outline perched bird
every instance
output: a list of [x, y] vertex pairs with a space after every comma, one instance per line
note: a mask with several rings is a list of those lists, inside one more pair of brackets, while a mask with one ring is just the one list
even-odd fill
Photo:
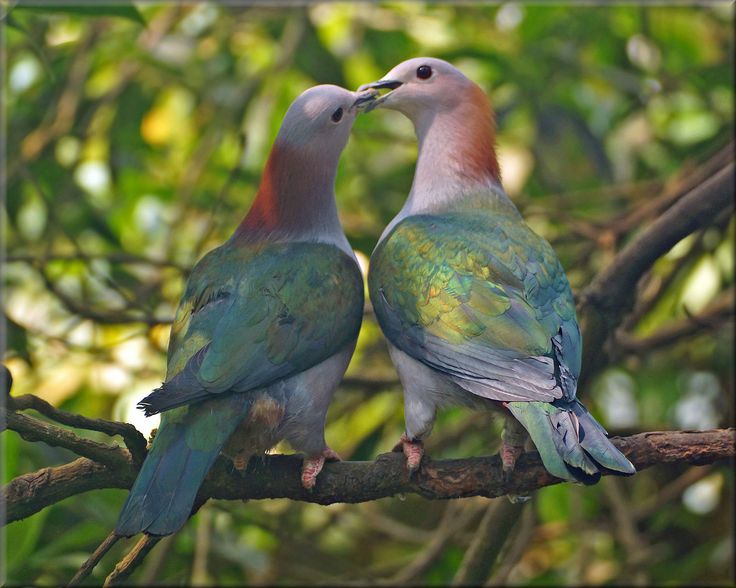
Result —
[[380, 81], [364, 85], [359, 90], [391, 90], [368, 106], [367, 111], [379, 107], [400, 111], [413, 122], [420, 149], [411, 190], [402, 209], [384, 231], [370, 260], [369, 293], [379, 323], [389, 342], [389, 350], [404, 389], [406, 431], [400, 442], [411, 471], [419, 467], [423, 451], [422, 441], [432, 430], [437, 408], [448, 403], [480, 408], [499, 409], [508, 416], [500, 454], [507, 477], [521, 452], [528, 431], [548, 471], [559, 478], [593, 483], [604, 469], [631, 475], [636, 469], [608, 440], [605, 431], [576, 398], [582, 346], [573, 298], [564, 270], [550, 245], [529, 228], [503, 189], [495, 147], [495, 122], [490, 102], [481, 89], [450, 63], [434, 58], [414, 58], [399, 64]]
[[221, 450], [243, 471], [251, 455], [265, 451], [284, 438], [305, 456], [301, 484], [311, 489], [326, 459], [340, 459], [325, 443], [324, 426], [327, 408], [353, 354], [363, 313], [363, 283], [359, 266], [338, 219], [334, 189], [336, 169], [358, 110], [374, 99], [375, 92], [356, 93], [325, 84], [305, 91], [292, 103], [285, 116], [268, 159], [254, 204], [229, 240], [203, 257], [193, 268], [173, 323], [165, 382], [138, 404], [147, 414], [164, 413], [151, 448], [121, 512], [115, 531], [121, 537], [135, 534], [166, 535], [178, 531], [190, 515], [198, 489]]

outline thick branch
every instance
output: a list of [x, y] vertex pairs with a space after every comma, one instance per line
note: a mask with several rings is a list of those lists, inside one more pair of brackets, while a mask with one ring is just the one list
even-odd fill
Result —
[[598, 274], [588, 288], [582, 293], [580, 306], [582, 311], [584, 350], [583, 364], [585, 372], [581, 380], [595, 370], [598, 357], [605, 341], [613, 330], [620, 324], [623, 316], [633, 305], [637, 282], [654, 262], [685, 237], [712, 222], [722, 211], [733, 207], [734, 197], [734, 163], [729, 163], [702, 183], [682, 197], [627, 245], [616, 257], [610, 265]]
[[[310, 492], [302, 487], [300, 481], [301, 457], [276, 455], [252, 459], [244, 476], [233, 473], [229, 460], [221, 459], [214, 466], [200, 492], [198, 502], [211, 498], [238, 500], [273, 498], [285, 498], [322, 504], [363, 502], [405, 493], [415, 493], [430, 499], [445, 499], [475, 496], [495, 497], [507, 494], [524, 494], [561, 481], [545, 471], [536, 452], [528, 452], [521, 457], [511, 480], [505, 483], [499, 456], [446, 460], [425, 460], [419, 472], [410, 479], [407, 474], [404, 456], [398, 453], [383, 454], [372, 462], [343, 462], [326, 464], [314, 490]], [[132, 462], [112, 468], [81, 459], [58, 468], [49, 468], [14, 479], [3, 490], [9, 522], [24, 518], [59, 500], [89, 490], [103, 488], [130, 488], [137, 471]], [[721, 429], [708, 431], [649, 432], [611, 440], [640, 470], [662, 463], [701, 465], [734, 458], [736, 429]]]
[[625, 248], [607, 268], [598, 274], [585, 293], [585, 304], [607, 308], [616, 308], [624, 305], [624, 301], [631, 298], [632, 288], [643, 274], [660, 257], [685, 237], [708, 223], [725, 208], [733, 205], [734, 191], [734, 163], [724, 167], [698, 187], [692, 190], [671, 207], [629, 244]]
[[22, 475], [14, 479], [3, 488], [0, 499], [5, 502], [7, 523], [26, 518], [49, 506], [75, 495], [92, 490], [107, 488], [131, 488], [137, 472], [131, 461], [127, 467], [111, 468], [86, 458], [80, 458], [72, 462], [61, 466], [44, 468], [35, 472]]

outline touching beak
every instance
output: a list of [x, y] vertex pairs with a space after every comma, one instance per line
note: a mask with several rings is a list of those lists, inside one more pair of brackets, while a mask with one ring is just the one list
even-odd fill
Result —
[[[401, 86], [404, 83], [398, 80], [385, 79], [361, 85], [358, 89], [358, 92], [369, 90], [375, 93], [374, 99], [378, 94], [378, 90], [384, 89], [395, 90]], [[378, 107], [387, 99], [391, 92], [390, 92], [379, 98], [372, 100], [370, 104], [365, 107], [364, 112], [369, 112]]]
[[350, 108], [353, 109], [362, 110], [370, 106], [370, 104], [374, 102], [379, 95], [379, 92], [376, 90], [370, 90], [366, 91], [360, 90], [355, 93], [358, 95], [356, 99]]
[[393, 90], [397, 88], [402, 85], [402, 82], [397, 80], [388, 80], [384, 79], [359, 86], [358, 90], [359, 92], [370, 89], [378, 90], [381, 89], [388, 89]]

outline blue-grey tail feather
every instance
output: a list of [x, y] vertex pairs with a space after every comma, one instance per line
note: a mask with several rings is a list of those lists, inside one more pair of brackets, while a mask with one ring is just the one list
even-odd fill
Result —
[[592, 416], [578, 400], [567, 401], [557, 401], [553, 403], [539, 402], [513, 402], [507, 403], [508, 408], [526, 429], [533, 441], [547, 470], [554, 475], [562, 479], [590, 484], [597, 482], [603, 470], [620, 475], [630, 475], [635, 473], [635, 468], [629, 461], [609, 440], [605, 430]]
[[632, 475], [636, 473], [635, 467], [608, 439], [606, 430], [601, 426], [580, 402], [576, 400], [570, 403], [570, 408], [578, 418], [580, 432], [579, 439], [581, 447], [593, 458], [598, 465], [611, 472], [623, 475]]
[[180, 412], [165, 414], [148, 455], [122, 509], [114, 532], [120, 536], [131, 536], [141, 532], [153, 535], [169, 535], [179, 530], [189, 517], [200, 486], [228, 438], [246, 415], [251, 403], [246, 395], [238, 394], [188, 407]]

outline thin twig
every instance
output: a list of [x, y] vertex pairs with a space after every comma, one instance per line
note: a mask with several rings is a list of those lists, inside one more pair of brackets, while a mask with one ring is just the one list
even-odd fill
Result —
[[104, 587], [124, 585], [126, 581], [142, 562], [153, 547], [160, 541], [162, 537], [154, 536], [144, 535], [133, 548], [115, 567], [113, 571], [107, 577], [103, 585]]
[[75, 575], [68, 584], [68, 586], [76, 586], [92, 572], [94, 568], [104, 556], [121, 537], [112, 532], [107, 537], [97, 548], [88, 559], [84, 562]]
[[498, 498], [489, 504], [460, 565], [452, 582], [452, 586], [479, 585], [484, 583], [497, 559], [500, 552], [510, 535], [525, 506], [524, 502], [512, 502], [505, 498]]
[[44, 421], [15, 412], [0, 408], [0, 420], [7, 428], [16, 432], [24, 439], [28, 441], [41, 441], [49, 445], [65, 448], [82, 456], [112, 467], [126, 467], [130, 462], [130, 453], [116, 445], [109, 445], [80, 437], [73, 433]]
[[427, 545], [412, 562], [402, 567], [400, 571], [387, 581], [388, 585], [415, 584], [421, 577], [441, 555], [452, 538], [469, 523], [470, 519], [477, 514], [477, 509], [469, 505], [458, 505], [454, 503], [448, 504], [438, 525]]
[[140, 465], [146, 457], [146, 438], [131, 424], [101, 419], [93, 419], [58, 409], [39, 397], [31, 394], [8, 397], [8, 408], [14, 411], [32, 409], [59, 423], [73, 427], [101, 432], [111, 436], [121, 435], [135, 462]]
[[501, 562], [488, 581], [485, 586], [503, 586], [508, 584], [508, 578], [517, 564], [521, 559], [533, 535], [536, 522], [536, 516], [534, 508], [529, 507], [525, 509], [522, 514], [520, 522], [515, 527], [516, 531], [510, 539], [511, 543], [508, 549], [504, 551], [500, 554]]
[[614, 532], [620, 543], [626, 551], [626, 577], [631, 579], [633, 585], [646, 585], [647, 581], [645, 573], [641, 566], [652, 557], [652, 549], [641, 537], [638, 531], [631, 507], [618, 480], [612, 478], [608, 478], [602, 481], [603, 494], [611, 508], [615, 522]]
[[632, 513], [633, 518], [637, 521], [644, 519], [661, 510], [663, 505], [681, 496], [684, 491], [695, 483], [711, 474], [714, 466], [704, 466], [702, 467], [693, 467], [689, 468], [680, 476], [667, 485], [660, 489], [655, 493], [647, 497], [638, 504], [633, 506]]
[[675, 344], [685, 338], [692, 337], [706, 331], [723, 328], [734, 318], [734, 290], [731, 289], [712, 303], [700, 314], [667, 324], [652, 334], [645, 337], [635, 337], [628, 333], [617, 332], [615, 336], [617, 345], [621, 347], [624, 352], [639, 354], [652, 351], [657, 349]]

